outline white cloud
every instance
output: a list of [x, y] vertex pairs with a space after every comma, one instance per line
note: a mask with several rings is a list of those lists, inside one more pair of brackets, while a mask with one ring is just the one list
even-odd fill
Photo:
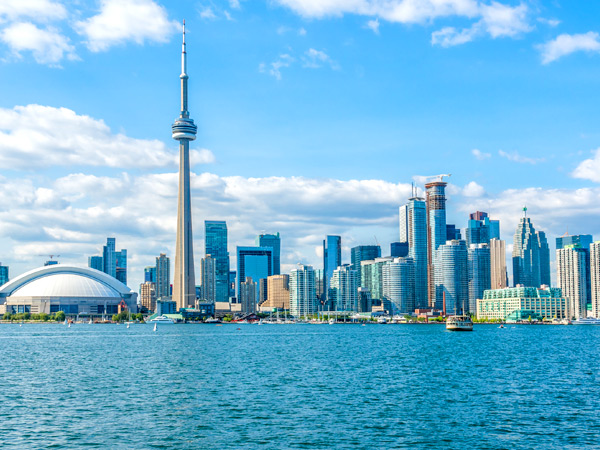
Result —
[[513, 7], [493, 1], [488, 5], [482, 4], [480, 7], [482, 18], [482, 22], [488, 32], [492, 38], [503, 37], [513, 37], [519, 34], [527, 32], [531, 30], [528, 20], [528, 9], [527, 5], [523, 3], [517, 6]]
[[542, 64], [547, 64], [572, 53], [580, 51], [593, 52], [600, 52], [600, 35], [596, 32], [589, 32], [584, 34], [561, 34], [555, 39], [538, 46], [538, 48], [541, 52], [542, 60]]
[[463, 188], [462, 193], [463, 196], [471, 198], [474, 197], [480, 197], [484, 196], [485, 192], [484, 188], [480, 185], [474, 181], [472, 181], [469, 183]]
[[375, 20], [369, 20], [366, 24], [366, 28], [371, 29], [375, 34], [379, 34], [379, 29], [380, 23], [378, 19], [373, 19]]
[[600, 182], [600, 148], [593, 151], [593, 157], [582, 161], [572, 173], [571, 175], [576, 178], [587, 179], [596, 182]]
[[224, 13], [226, 20], [231, 21], [235, 21], [235, 20], [228, 11], [225, 10]]
[[210, 7], [204, 7], [199, 13], [199, 14], [202, 19], [213, 20], [217, 18], [212, 8]]
[[151, 0], [102, 0], [99, 14], [85, 20], [76, 22], [75, 27], [79, 33], [86, 37], [89, 49], [94, 52], [106, 51], [109, 47], [131, 41], [141, 45], [147, 41], [163, 43], [168, 41], [172, 34], [181, 28], [177, 22], [169, 20], [166, 9], [158, 4]]
[[288, 54], [281, 54], [277, 60], [272, 62], [268, 65], [262, 62], [259, 66], [259, 72], [263, 73], [267, 73], [279, 80], [282, 78], [281, 69], [289, 67], [295, 60], [293, 57]]
[[303, 63], [303, 67], [308, 68], [321, 68], [324, 64], [328, 64], [331, 68], [335, 70], [339, 69], [339, 65], [328, 56], [325, 52], [311, 48], [305, 52], [302, 58]]
[[[157, 140], [135, 139], [122, 134], [113, 134], [108, 126], [102, 121], [83, 115], [79, 115], [70, 109], [36, 105], [29, 105], [6, 109], [0, 108], [0, 166], [24, 169], [53, 166], [103, 166], [124, 168], [131, 167], [151, 168], [177, 165], [178, 155], [176, 151], [170, 151], [164, 143]], [[192, 151], [192, 163], [208, 163], [214, 161], [214, 157], [209, 150]]]
[[486, 153], [482, 152], [478, 149], [474, 149], [470, 152], [475, 156], [476, 159], [482, 161], [491, 158], [491, 153]]
[[61, 3], [48, 0], [2, 0], [0, 3], [0, 23], [7, 21], [15, 21], [23, 18], [27, 18], [34, 21], [41, 22], [64, 19], [68, 13], [65, 8]]
[[300, 36], [305, 36], [307, 33], [306, 29], [302, 27], [298, 29], [297, 34]]
[[556, 19], [552, 19], [544, 18], [541, 17], [537, 19], [537, 21], [543, 24], [547, 25], [551, 27], [555, 27], [559, 25], [561, 22], [561, 21]]
[[453, 27], [445, 27], [438, 31], [433, 32], [431, 38], [431, 45], [439, 45], [443, 47], [449, 47], [466, 43], [471, 41], [476, 37], [479, 32], [480, 28], [478, 24], [472, 25], [472, 27], [460, 30], [460, 31]]
[[53, 28], [41, 29], [29, 22], [22, 22], [13, 24], [0, 31], [0, 40], [9, 46], [16, 56], [20, 57], [22, 52], [30, 51], [36, 61], [41, 64], [57, 65], [64, 57], [72, 60], [77, 58], [74, 47], [70, 45], [68, 39]]
[[498, 153], [500, 156], [514, 162], [530, 164], [534, 165], [545, 160], [544, 158], [532, 158], [524, 156], [515, 151], [509, 153], [499, 149]]
[[240, 1], [238, 0], [229, 0], [229, 4], [232, 9], [239, 9], [241, 8]]

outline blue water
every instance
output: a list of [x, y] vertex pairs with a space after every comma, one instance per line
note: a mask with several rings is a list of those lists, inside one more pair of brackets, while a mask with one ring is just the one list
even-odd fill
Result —
[[163, 326], [154, 334], [150, 325], [72, 325], [4, 325], [0, 325], [0, 447], [5, 448], [223, 448], [306, 449], [341, 448], [387, 449], [392, 448], [456, 449], [473, 448], [507, 449], [523, 448], [562, 449], [600, 447], [600, 327], [515, 326], [502, 329], [489, 325], [476, 325], [473, 333], [452, 333], [437, 325], [223, 325], [185, 325]]

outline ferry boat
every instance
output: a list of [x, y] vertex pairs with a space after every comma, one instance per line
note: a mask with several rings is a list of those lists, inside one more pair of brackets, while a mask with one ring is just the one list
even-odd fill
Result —
[[595, 318], [591, 317], [586, 317], [588, 318], [581, 318], [571, 322], [574, 325], [600, 325], [600, 319]]
[[162, 315], [163, 316], [154, 317], [156, 318], [150, 320], [149, 323], [153, 323], [158, 324], [156, 323], [163, 324], [174, 324], [175, 322], [174, 320]]
[[472, 320], [469, 316], [463, 315], [459, 315], [457, 316], [449, 316], [446, 321], [446, 329], [450, 331], [473, 331], [473, 324]]

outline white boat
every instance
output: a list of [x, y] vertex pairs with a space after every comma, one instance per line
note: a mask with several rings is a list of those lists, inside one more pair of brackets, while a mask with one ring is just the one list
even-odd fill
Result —
[[456, 316], [449, 316], [446, 321], [446, 329], [450, 331], [473, 331], [473, 323], [472, 319], [468, 316], [462, 315]]
[[385, 317], [380, 317], [377, 319], [377, 323], [380, 324], [387, 324], [387, 318]]
[[154, 318], [149, 321], [150, 323], [159, 324], [157, 323], [164, 324], [173, 324], [176, 322], [173, 320], [163, 315]]
[[586, 317], [588, 318], [581, 318], [571, 322], [574, 325], [600, 325], [600, 319], [595, 318], [591, 317]]
[[336, 324], [334, 323], [336, 322], [334, 318], [330, 318], [328, 322], [329, 324], [330, 325]]
[[156, 332], [157, 330], [157, 324], [155, 321], [153, 331]]
[[209, 318], [205, 320], [205, 323], [221, 323], [221, 321], [219, 319], [215, 318]]

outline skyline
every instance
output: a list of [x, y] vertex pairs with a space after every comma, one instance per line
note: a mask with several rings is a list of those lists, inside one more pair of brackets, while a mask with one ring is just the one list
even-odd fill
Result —
[[[510, 9], [525, 25], [513, 35], [492, 37], [487, 18], [465, 44], [445, 47], [432, 43], [433, 34], [449, 27], [468, 29], [491, 13], [429, 14], [421, 21], [395, 20], [383, 8], [367, 14], [336, 10], [332, 1], [322, 17], [304, 1], [183, 3], [156, 9], [157, 3], [139, 0], [133, 3], [156, 12], [125, 23], [130, 29], [118, 43], [101, 38], [102, 21], [90, 17], [122, 17], [116, 2], [106, 2], [100, 15], [86, 2], [76, 12], [56, 9], [33, 22], [40, 29], [54, 27], [70, 38], [74, 50], [58, 61], [36, 61], [36, 56], [22, 49], [20, 59], [11, 54], [15, 27], [34, 20], [9, 1], [1, 12], [2, 85], [11, 86], [0, 101], [0, 159], [3, 163], [0, 209], [0, 261], [10, 265], [12, 276], [43, 264], [42, 254], [61, 254], [60, 262], [85, 264], [88, 256], [96, 254], [107, 236], [115, 236], [129, 252], [129, 286], [136, 292], [144, 270], [163, 251], [174, 259], [177, 183], [177, 149], [170, 141], [170, 126], [176, 113], [179, 19], [187, 18], [189, 43], [194, 46], [189, 70], [194, 73], [190, 94], [199, 131], [192, 152], [193, 221], [227, 220], [231, 255], [237, 246], [251, 245], [257, 233], [282, 233], [282, 273], [287, 273], [299, 261], [319, 268], [321, 240], [328, 234], [342, 235], [342, 261], [349, 261], [349, 247], [379, 243], [385, 248], [398, 239], [397, 213], [411, 194], [410, 181], [424, 182], [419, 176], [452, 172], [448, 187], [448, 222], [464, 229], [469, 213], [482, 209], [501, 222], [501, 231], [510, 255], [513, 235], [524, 204], [537, 226], [552, 240], [566, 232], [598, 236], [600, 153], [591, 153], [600, 146], [597, 113], [600, 46], [592, 18], [600, 6], [585, 5], [586, 14], [572, 15], [584, 8], [561, 2], [561, 9], [524, 2]], [[567, 34], [571, 36], [568, 49], [584, 43], [591, 52], [575, 52], [545, 63], [538, 47]], [[68, 28], [76, 15], [76, 23], [95, 24], [97, 34], [78, 35]], [[195, 227], [196, 259], [203, 257], [203, 227]], [[32, 33], [24, 34], [23, 45], [34, 42]], [[453, 1], [448, 8], [477, 3]], [[561, 21], [553, 26], [537, 19]], [[87, 36], [89, 49], [80, 41]]]

